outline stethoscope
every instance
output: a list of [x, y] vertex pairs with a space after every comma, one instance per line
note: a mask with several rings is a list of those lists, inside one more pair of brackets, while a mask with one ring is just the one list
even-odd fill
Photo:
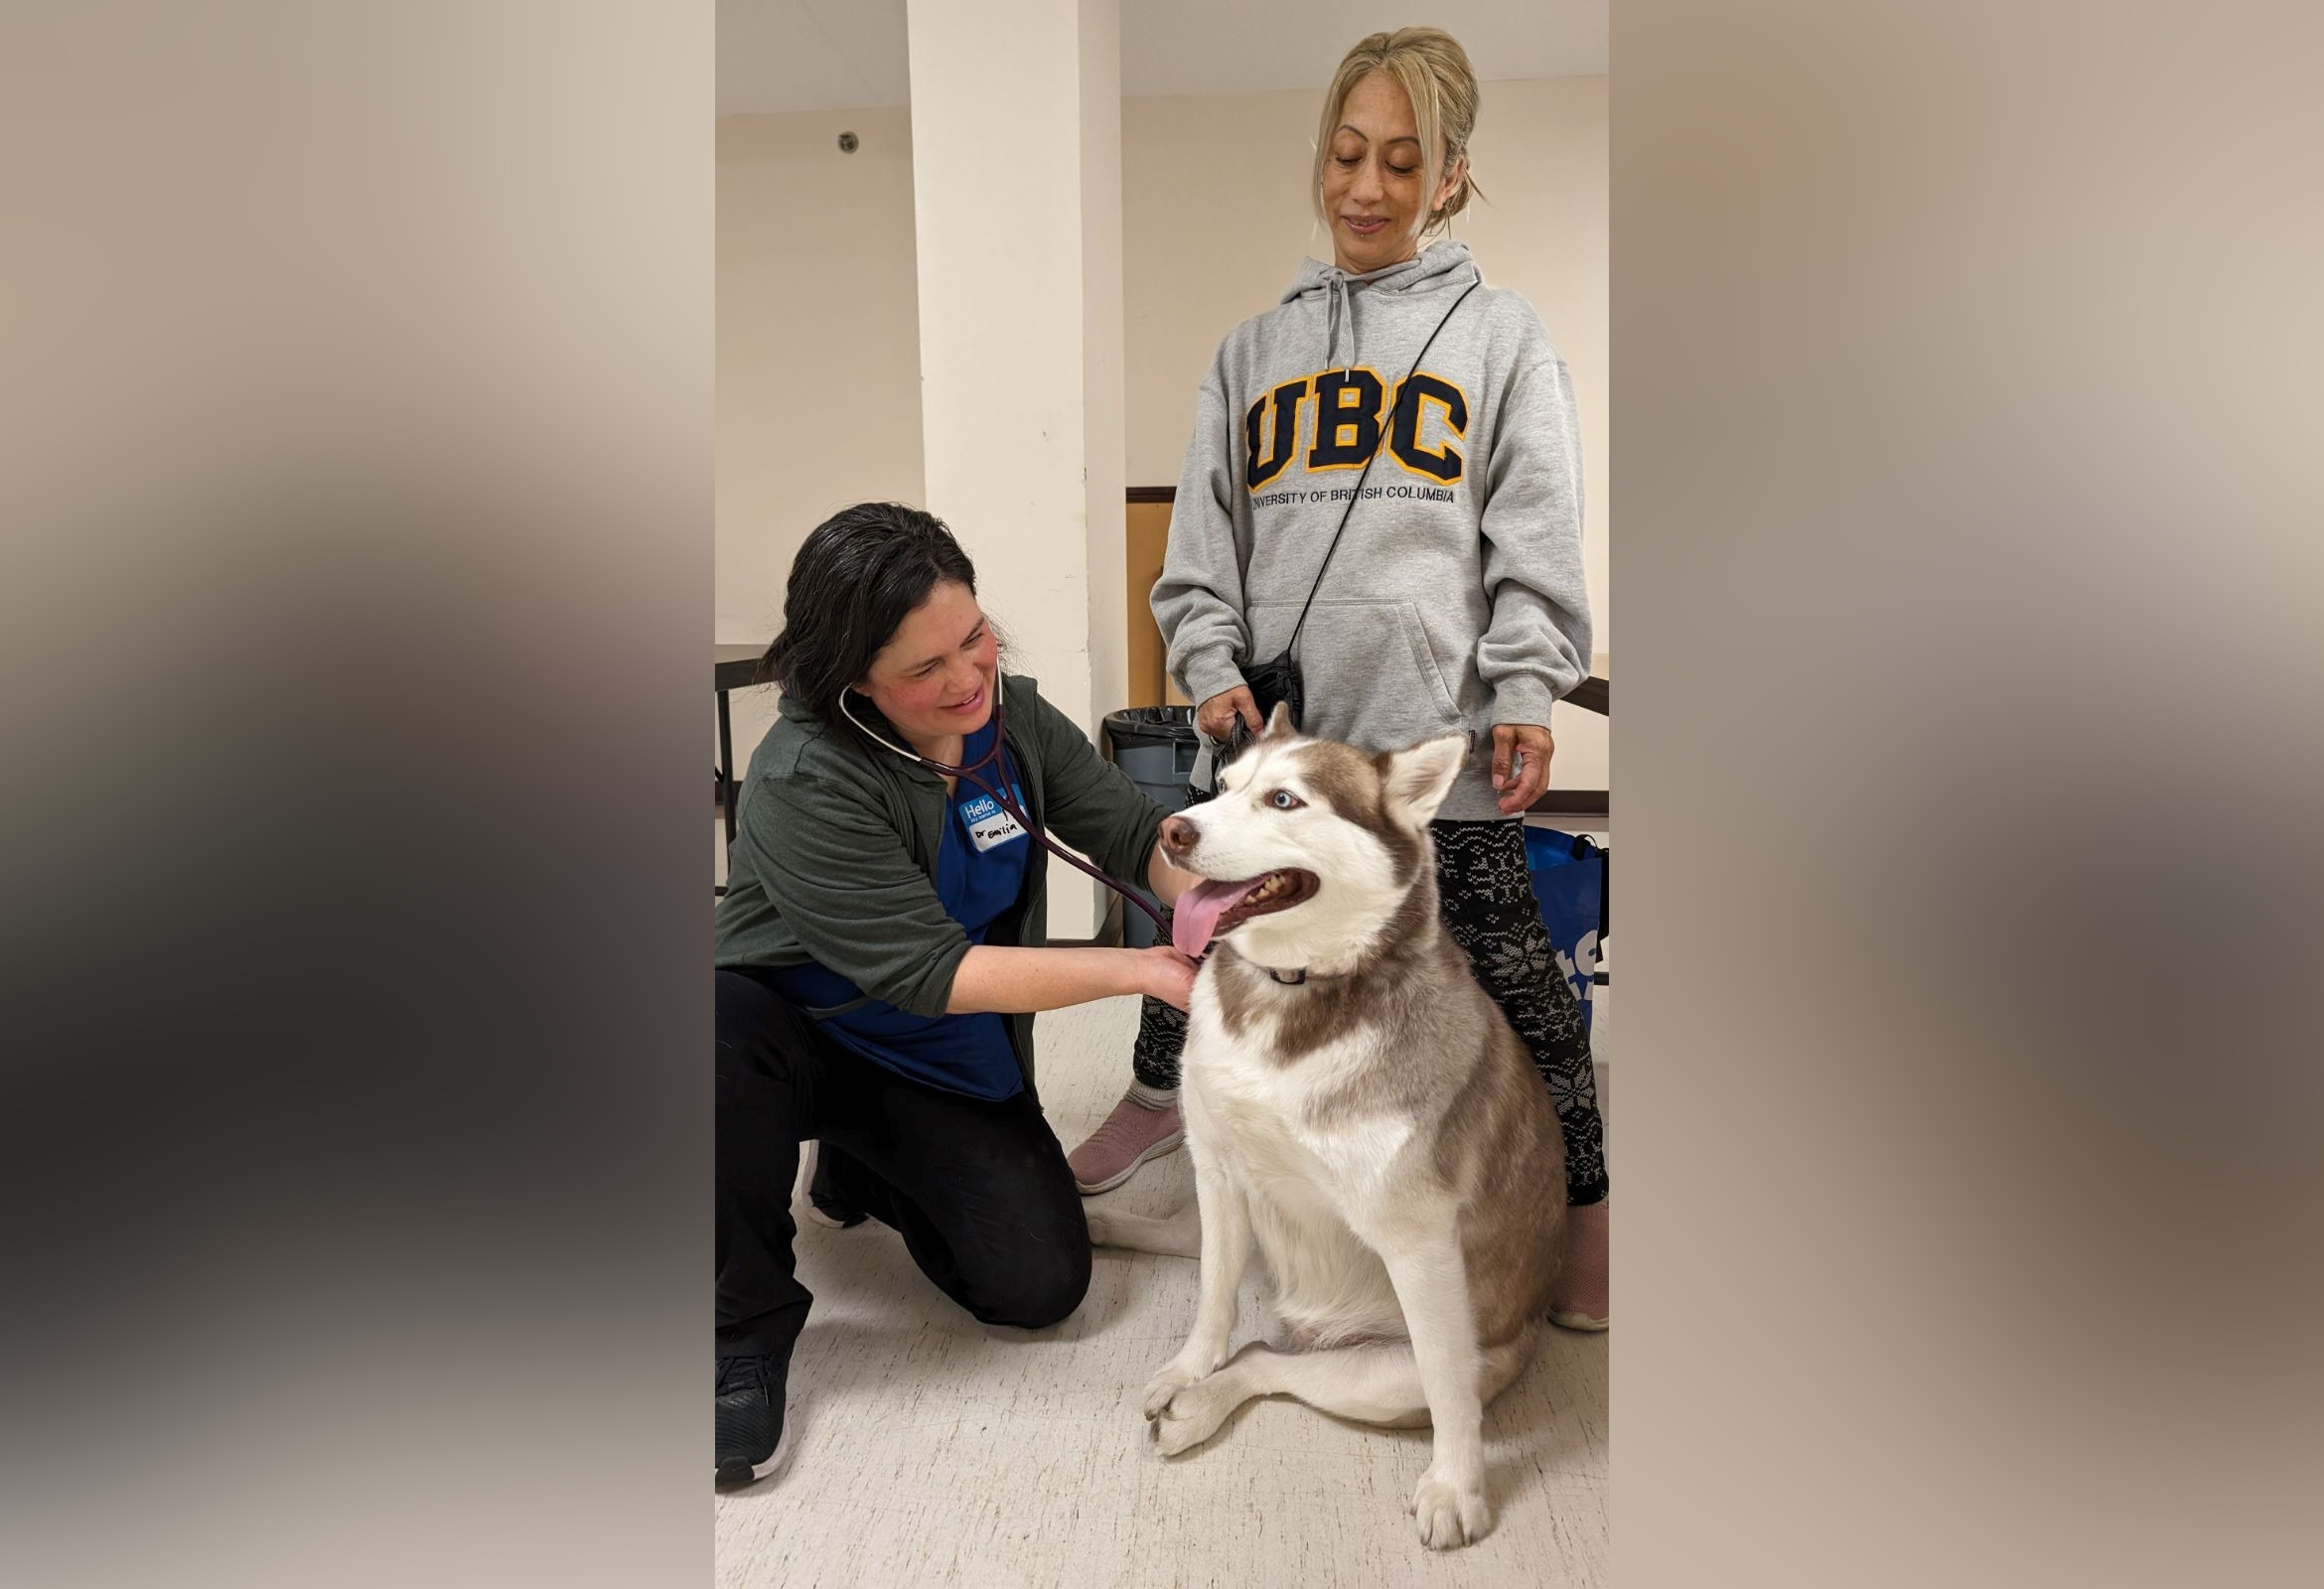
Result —
[[[1171, 929], [1157, 909], [1144, 897], [1051, 840], [1008, 792], [1003, 759], [1006, 745], [1003, 676], [996, 667], [992, 683], [992, 742], [987, 752], [967, 767], [944, 764], [892, 743], [865, 725], [847, 706], [847, 690], [841, 690], [838, 701], [841, 714], [869, 739], [909, 761], [944, 776], [967, 782], [992, 798], [1042, 846], [1121, 897], [1152, 920], [1162, 943], [1171, 941]], [[998, 780], [999, 788], [985, 779], [988, 772]]]

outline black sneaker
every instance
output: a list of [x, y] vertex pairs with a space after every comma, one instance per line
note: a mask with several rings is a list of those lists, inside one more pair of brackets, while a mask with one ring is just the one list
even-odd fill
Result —
[[720, 1488], [745, 1486], [767, 1475], [780, 1461], [788, 1364], [764, 1355], [718, 1358], [716, 1369], [715, 1397], [716, 1486]]

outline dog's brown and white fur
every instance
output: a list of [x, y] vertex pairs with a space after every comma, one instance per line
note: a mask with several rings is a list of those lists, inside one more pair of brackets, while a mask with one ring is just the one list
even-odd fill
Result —
[[[1530, 1362], [1564, 1242], [1562, 1140], [1547, 1093], [1518, 1039], [1440, 923], [1428, 823], [1462, 767], [1466, 740], [1459, 735], [1377, 756], [1293, 733], [1281, 712], [1224, 775], [1219, 798], [1169, 819], [1163, 841], [1175, 865], [1215, 880], [1270, 879], [1256, 899], [1227, 911], [1195, 986], [1183, 1063], [1182, 1102], [1197, 1203], [1166, 1221], [1090, 1211], [1091, 1238], [1104, 1244], [1200, 1256], [1199, 1304], [1189, 1339], [1149, 1384], [1143, 1408], [1165, 1456], [1199, 1445], [1245, 1399], [1280, 1391], [1342, 1418], [1392, 1426], [1434, 1425], [1434, 1456], [1409, 1503], [1423, 1542], [1440, 1549], [1476, 1540], [1492, 1522], [1482, 1440], [1482, 1408]], [[1228, 1362], [1240, 1276], [1254, 1244], [1291, 1351], [1253, 1343]]]

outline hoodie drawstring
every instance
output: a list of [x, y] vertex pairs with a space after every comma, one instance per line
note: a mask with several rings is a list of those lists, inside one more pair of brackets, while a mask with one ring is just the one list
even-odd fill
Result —
[[[1337, 266], [1312, 258], [1303, 262], [1303, 272], [1281, 300], [1288, 304], [1320, 287], [1327, 299], [1327, 343], [1323, 367], [1347, 372], [1356, 367], [1360, 360], [1350, 275]], [[1362, 278], [1379, 289], [1402, 295], [1427, 278], [1444, 277], [1463, 265], [1469, 266], [1472, 287], [1482, 284], [1482, 273], [1470, 258], [1466, 245], [1445, 240], [1436, 243], [1402, 267], [1384, 267]], [[1347, 332], [1348, 352], [1345, 361], [1340, 359], [1339, 350], [1343, 324]], [[1389, 279], [1395, 283], [1391, 288], [1380, 284]]]
[[1348, 276], [1334, 267], [1326, 272], [1325, 281], [1328, 309], [1326, 366], [1334, 368], [1343, 317], [1347, 323], [1350, 351], [1349, 358], [1344, 365], [1338, 365], [1343, 371], [1352, 369], [1357, 362], [1356, 336]]

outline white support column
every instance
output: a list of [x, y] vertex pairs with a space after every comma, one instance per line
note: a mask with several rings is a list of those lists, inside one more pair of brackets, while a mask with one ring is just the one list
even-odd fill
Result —
[[[1015, 643], [1015, 669], [1038, 677], [1045, 696], [1091, 734], [1126, 689], [1118, 0], [908, 0], [926, 506], [952, 526], [977, 563], [983, 599]], [[1094, 887], [1061, 862], [1051, 865], [1050, 933], [1086, 937], [1094, 921]]]
[[1126, 516], [1126, 366], [1123, 292], [1124, 270], [1119, 0], [1080, 0], [1082, 63], [1082, 204], [1084, 288], [1085, 497], [1087, 514], [1090, 684], [1094, 714], [1088, 725], [1095, 733], [1099, 716], [1122, 705], [1127, 696]]

